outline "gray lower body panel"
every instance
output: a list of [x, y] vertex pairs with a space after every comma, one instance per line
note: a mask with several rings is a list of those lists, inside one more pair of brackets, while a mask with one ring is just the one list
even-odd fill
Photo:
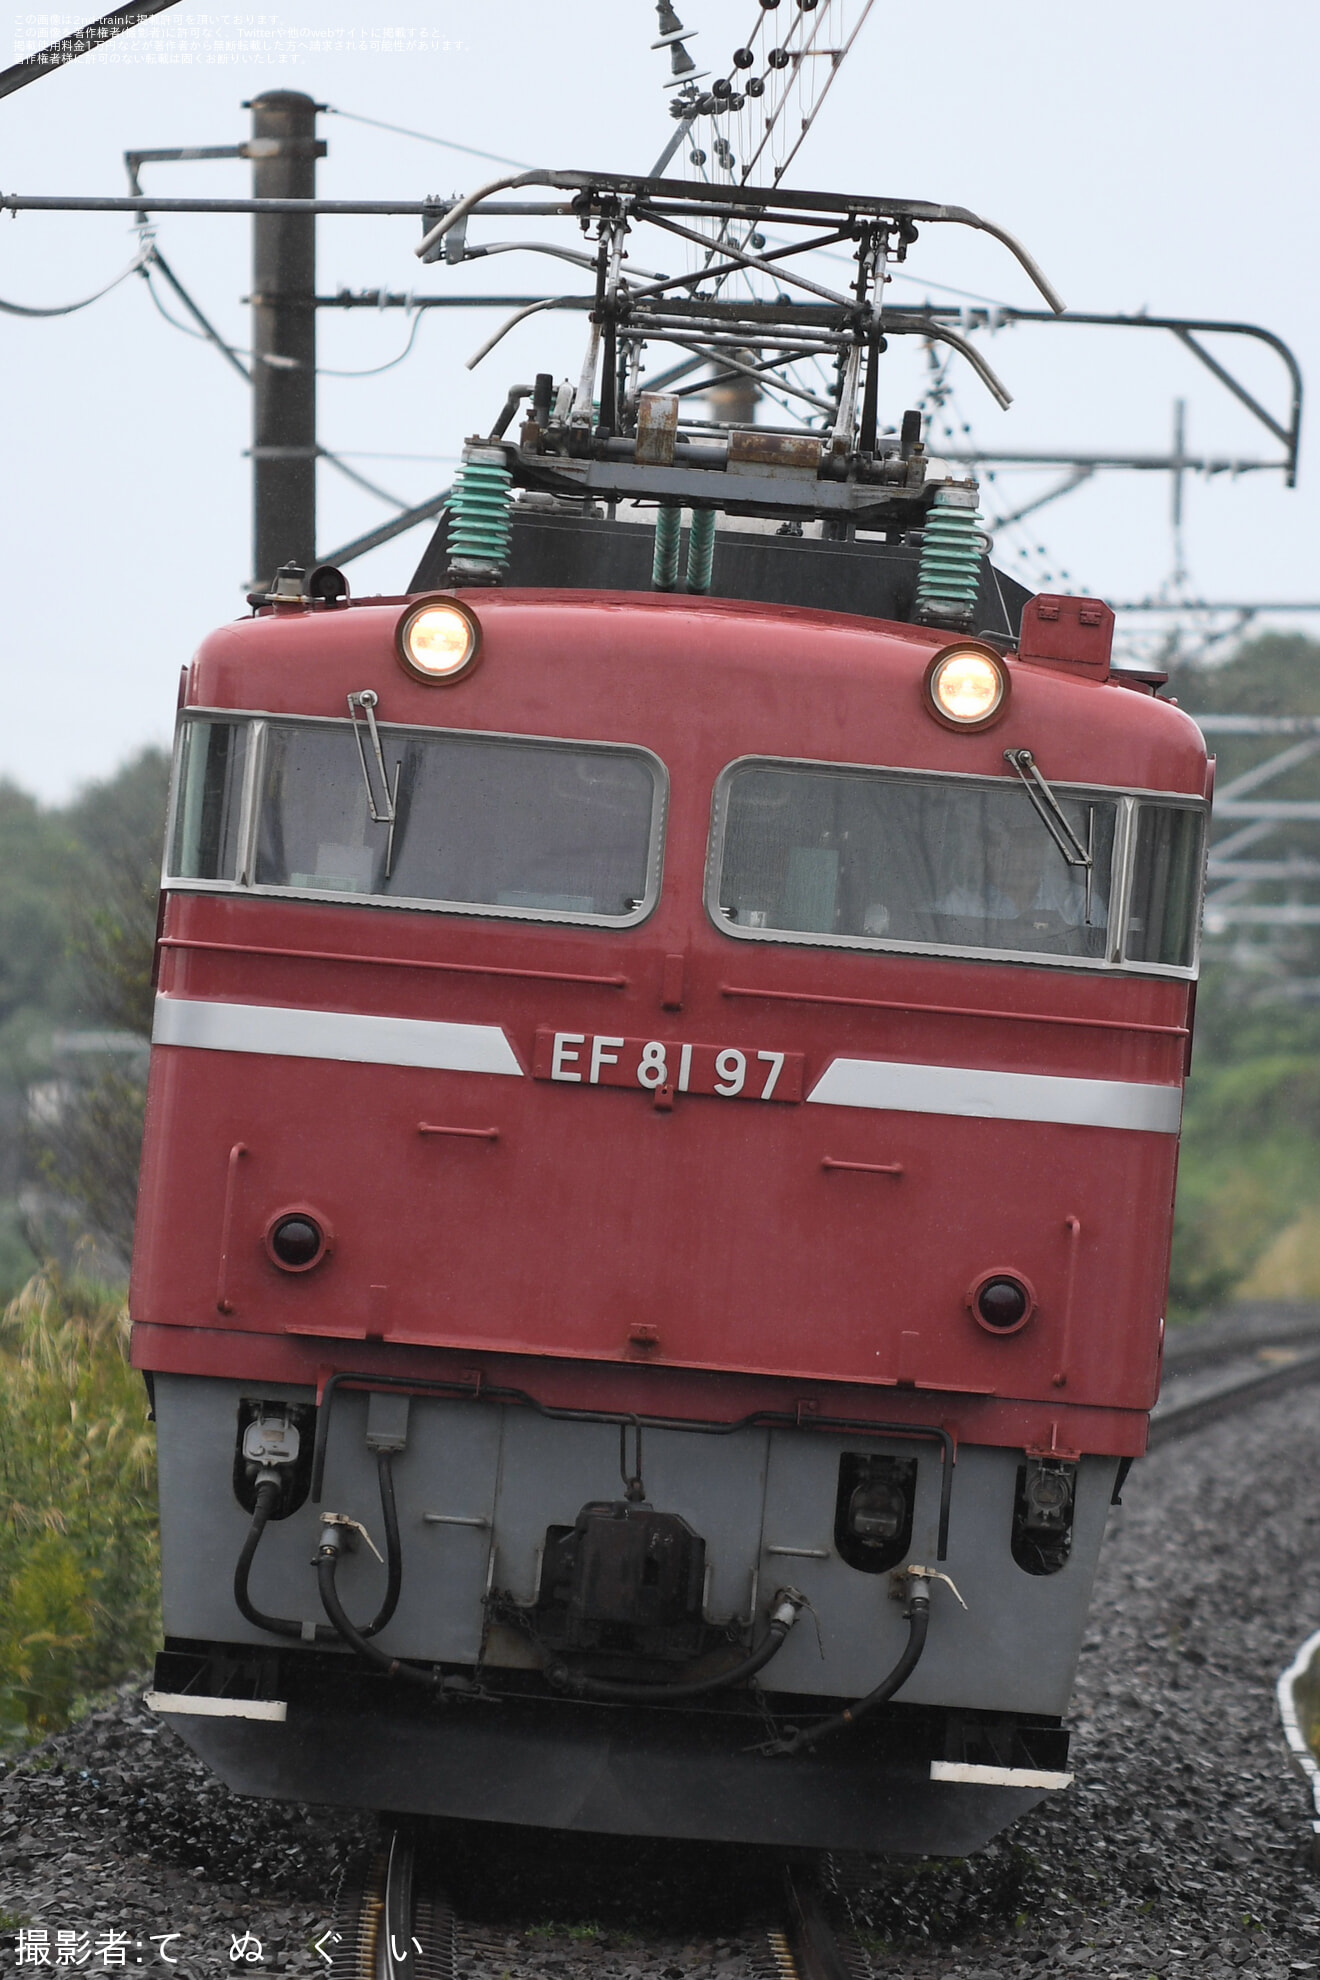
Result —
[[[764, 1676], [768, 1688], [808, 1699], [847, 1699], [866, 1694], [898, 1657], [908, 1634], [901, 1603], [891, 1599], [890, 1575], [857, 1571], [839, 1556], [834, 1533], [841, 1457], [857, 1450], [918, 1460], [909, 1562], [940, 1568], [955, 1583], [965, 1609], [946, 1586], [934, 1584], [928, 1648], [901, 1695], [903, 1703], [1057, 1717], [1067, 1711], [1117, 1460], [1083, 1457], [1078, 1472], [1071, 1554], [1058, 1573], [1028, 1574], [1012, 1558], [1011, 1533], [1021, 1451], [965, 1444], [954, 1466], [947, 1559], [937, 1559], [942, 1460], [938, 1444], [802, 1428], [749, 1427], [721, 1435], [647, 1427], [642, 1452], [647, 1499], [660, 1511], [680, 1515], [705, 1542], [707, 1573], [702, 1612], [710, 1623], [760, 1632], [779, 1589], [794, 1586], [811, 1604]], [[413, 1397], [405, 1450], [394, 1460], [404, 1567], [401, 1600], [378, 1645], [395, 1657], [470, 1667], [536, 1667], [536, 1656], [513, 1630], [488, 1628], [486, 1600], [493, 1590], [522, 1605], [535, 1602], [548, 1526], [572, 1524], [584, 1503], [621, 1498], [618, 1423], [553, 1419], [518, 1405]], [[273, 1646], [273, 1638], [245, 1622], [234, 1606], [232, 1573], [250, 1523], [233, 1486], [238, 1412], [244, 1398], [311, 1402], [311, 1393], [189, 1376], [156, 1378], [165, 1630], [173, 1639]], [[367, 1396], [342, 1390], [334, 1400], [322, 1499], [269, 1524], [252, 1569], [251, 1594], [257, 1608], [313, 1629], [324, 1622], [312, 1563], [323, 1509], [352, 1516], [383, 1546], [375, 1458], [365, 1445]], [[351, 1617], [370, 1617], [381, 1599], [384, 1571], [363, 1545], [344, 1559], [338, 1587]]]

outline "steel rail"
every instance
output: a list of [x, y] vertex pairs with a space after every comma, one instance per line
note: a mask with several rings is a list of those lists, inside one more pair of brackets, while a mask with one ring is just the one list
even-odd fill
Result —
[[1207, 1321], [1176, 1328], [1166, 1336], [1164, 1347], [1164, 1378], [1207, 1368], [1242, 1357], [1282, 1348], [1320, 1347], [1320, 1306], [1309, 1303], [1266, 1305], [1248, 1309], [1245, 1317], [1232, 1315], [1224, 1322]]
[[[772, 1956], [784, 1980], [859, 1980], [859, 1976], [870, 1972], [870, 1963], [860, 1949], [837, 1935], [827, 1918], [813, 1877], [797, 1864], [788, 1864], [783, 1873], [785, 1900], [784, 1925], [768, 1934]], [[784, 1973], [785, 1961], [791, 1966], [791, 1975]]]
[[1183, 1402], [1157, 1407], [1150, 1420], [1147, 1449], [1153, 1450], [1264, 1400], [1320, 1378], [1320, 1347], [1277, 1365], [1254, 1371], [1237, 1381]]
[[[329, 1931], [312, 1947], [335, 1973], [345, 1972], [350, 1980], [436, 1980], [454, 1974], [460, 1954], [473, 1951], [465, 1921], [460, 1920], [437, 1880], [437, 1867], [418, 1846], [419, 1837], [411, 1824], [395, 1823], [385, 1828], [369, 1859], [347, 1867]], [[776, 1980], [861, 1980], [872, 1972], [870, 1960], [851, 1934], [840, 1935], [827, 1916], [819, 1886], [823, 1859], [785, 1861], [780, 1868], [781, 1893], [777, 1921], [764, 1930], [764, 1941]]]

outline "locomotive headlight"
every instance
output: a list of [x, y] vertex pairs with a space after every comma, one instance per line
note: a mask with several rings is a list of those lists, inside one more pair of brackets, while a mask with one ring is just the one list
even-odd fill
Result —
[[1002, 713], [1009, 693], [1008, 673], [1001, 657], [988, 647], [962, 642], [935, 655], [925, 675], [925, 690], [932, 713], [946, 725], [967, 731], [987, 727]]
[[415, 678], [437, 684], [453, 682], [469, 672], [475, 664], [480, 650], [480, 629], [474, 614], [456, 601], [448, 598], [429, 600], [413, 606], [399, 622], [396, 635], [397, 650], [403, 666]]

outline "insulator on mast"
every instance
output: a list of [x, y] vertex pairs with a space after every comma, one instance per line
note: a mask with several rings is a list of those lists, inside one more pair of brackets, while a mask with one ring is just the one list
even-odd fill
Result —
[[924, 526], [916, 595], [916, 614], [918, 621], [964, 628], [973, 621], [979, 587], [982, 559], [986, 545], [982, 527], [984, 521], [977, 508], [977, 484], [973, 483], [938, 488]]
[[508, 563], [511, 537], [511, 477], [502, 448], [470, 443], [465, 449], [461, 467], [455, 477], [449, 505], [449, 582], [464, 585], [492, 585], [501, 583]]
[[693, 509], [689, 534], [686, 576], [686, 588], [689, 594], [707, 594], [711, 587], [716, 519], [715, 511], [711, 509]]
[[677, 590], [681, 532], [681, 508], [673, 502], [662, 502], [657, 512], [652, 577], [653, 590], [671, 592]]

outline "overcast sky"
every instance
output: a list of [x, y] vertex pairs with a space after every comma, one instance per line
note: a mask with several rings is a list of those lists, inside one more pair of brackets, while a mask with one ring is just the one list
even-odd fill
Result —
[[[1074, 309], [1249, 319], [1282, 335], [1312, 375], [1317, 342], [1316, 85], [1320, 11], [1300, 0], [1112, 0], [1103, 9], [1042, 0], [943, 0], [939, 7], [879, 0], [788, 182], [954, 202], [989, 215], [1025, 240]], [[241, 611], [249, 545], [248, 390], [211, 347], [169, 327], [137, 275], [81, 314], [36, 321], [0, 314], [5, 365], [1, 773], [52, 803], [170, 731], [178, 669], [210, 627]], [[156, 23], [0, 102], [0, 188], [21, 192], [121, 193], [125, 148], [236, 143], [249, 133], [242, 101], [270, 87], [299, 87], [327, 105], [541, 165], [646, 170], [669, 135], [652, 0], [291, 0], [276, 13], [184, 3]], [[1235, 458], [1272, 452], [1274, 443], [1190, 356], [1161, 334], [1004, 329], [984, 347], [1016, 398], [1004, 415], [964, 373], [956, 404], [982, 446], [1151, 452], [1168, 446], [1175, 398], [1186, 399], [1190, 449]], [[445, 485], [465, 432], [489, 425], [511, 379], [575, 368], [580, 324], [532, 319], [473, 374], [463, 364], [496, 320], [469, 312], [428, 313], [408, 360], [373, 378], [322, 378], [318, 437], [403, 501], [419, 502]], [[1226, 476], [1188, 486], [1185, 535], [1190, 587], [1209, 598], [1320, 599], [1320, 502], [1304, 431], [1301, 485], [1290, 493], [1277, 475]], [[1000, 537], [996, 559], [1035, 586], [1140, 598], [1167, 581], [1174, 561], [1164, 476], [1104, 475]], [[0, 300], [32, 306], [56, 305], [93, 292], [132, 261], [137, 239], [126, 216], [28, 215], [0, 220]], [[543, 288], [542, 263], [511, 256], [459, 272], [421, 269], [414, 219], [320, 222], [318, 288]], [[468, 190], [497, 169], [477, 159], [326, 114], [323, 197], [410, 198]], [[157, 224], [161, 248], [226, 336], [247, 343], [248, 220], [168, 216]], [[927, 281], [1030, 307], [1030, 285], [993, 241], [928, 228], [891, 298], [919, 301]], [[409, 331], [401, 312], [320, 312], [320, 359], [327, 373], [365, 370], [400, 353]], [[702, 67], [721, 74], [758, 13], [757, 0], [675, 0]], [[321, 466], [321, 553], [386, 519], [388, 509]], [[146, 167], [161, 195], [246, 195], [250, 167], [228, 162]], [[348, 567], [355, 594], [401, 591], [426, 541], [420, 529]], [[1286, 378], [1273, 357], [1220, 344], [1216, 349], [1278, 414], [1286, 410]], [[897, 354], [882, 386], [882, 413], [894, 421], [920, 384], [916, 351]], [[22, 11], [13, 15], [13, 51], [48, 41], [87, 16]], [[1002, 514], [1045, 485], [1016, 473], [987, 493]], [[398, 50], [372, 46], [388, 28]]]

